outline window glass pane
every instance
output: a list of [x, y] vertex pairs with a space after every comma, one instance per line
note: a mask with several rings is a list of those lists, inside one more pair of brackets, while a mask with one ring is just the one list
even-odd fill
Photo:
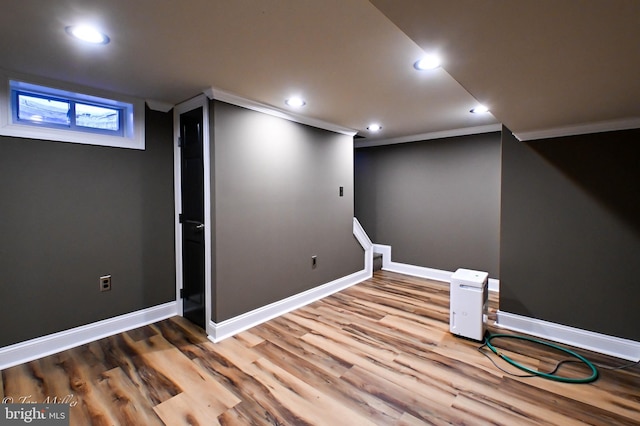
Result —
[[102, 91], [99, 97], [87, 88], [88, 92], [75, 92], [73, 83], [64, 84], [64, 89], [39, 85], [39, 84], [11, 79], [0, 69], [0, 113], [8, 107], [10, 114], [0, 114], [0, 135], [14, 136], [28, 138], [127, 148], [144, 149], [144, 101], [131, 98], [124, 100], [117, 95], [113, 98], [105, 98]]
[[38, 123], [56, 124], [69, 126], [70, 122], [69, 113], [70, 103], [63, 101], [30, 95], [22, 93], [18, 93], [18, 119]]
[[103, 129], [115, 131], [120, 131], [120, 109], [102, 107], [78, 103], [75, 104], [76, 116], [76, 125], [79, 126], [97, 129]]

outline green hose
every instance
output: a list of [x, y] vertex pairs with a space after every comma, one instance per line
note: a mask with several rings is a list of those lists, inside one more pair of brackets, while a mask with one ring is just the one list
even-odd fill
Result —
[[[517, 368], [534, 375], [561, 382], [570, 383], [589, 383], [595, 381], [598, 376], [598, 372], [596, 368], [592, 363], [582, 356], [568, 349], [540, 340], [524, 336], [504, 334], [489, 334], [485, 339], [485, 343], [488, 348], [497, 355], [504, 360]], [[495, 338], [509, 338], [522, 340], [544, 345], [563, 352], [578, 359], [590, 368], [592, 373], [591, 376], [583, 378], [568, 378], [531, 369], [516, 362], [496, 349], [490, 342]]]

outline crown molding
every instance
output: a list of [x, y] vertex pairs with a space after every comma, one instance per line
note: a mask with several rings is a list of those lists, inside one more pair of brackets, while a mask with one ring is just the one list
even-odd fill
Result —
[[355, 148], [361, 148], [396, 144], [421, 141], [446, 138], [450, 137], [463, 136], [501, 131], [502, 125], [498, 123], [489, 125], [471, 127], [434, 132], [420, 134], [393, 138], [374, 140], [356, 140], [354, 144]]
[[603, 121], [570, 126], [566, 126], [544, 129], [522, 132], [514, 132], [513, 135], [520, 141], [527, 141], [579, 135], [585, 134], [624, 130], [640, 128], [640, 117], [635, 117], [626, 119]]
[[202, 92], [211, 100], [214, 99], [238, 106], [298, 123], [346, 135], [353, 137], [358, 132], [355, 130], [317, 119], [294, 113], [265, 104], [256, 101], [250, 100], [234, 94], [214, 87], [210, 87]]

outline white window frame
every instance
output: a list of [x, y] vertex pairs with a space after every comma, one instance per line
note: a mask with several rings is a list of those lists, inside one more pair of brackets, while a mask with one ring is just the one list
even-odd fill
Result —
[[[4, 71], [0, 69], [0, 135], [24, 138], [65, 142], [143, 150], [145, 149], [145, 102], [139, 99], [79, 85], [54, 81], [42, 78]], [[49, 127], [17, 122], [13, 119], [16, 114], [13, 110], [11, 81], [17, 82], [17, 87], [29, 88], [32, 92], [35, 86], [42, 86], [41, 94], [69, 100], [73, 102], [84, 102], [120, 108], [124, 114], [122, 134], [110, 134], [95, 131], [90, 128], [85, 129], [76, 127], [71, 129]]]

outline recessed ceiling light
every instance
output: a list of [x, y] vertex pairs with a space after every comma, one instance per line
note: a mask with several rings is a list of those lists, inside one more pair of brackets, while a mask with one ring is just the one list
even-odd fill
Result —
[[306, 103], [302, 98], [295, 96], [292, 97], [287, 99], [286, 98], [285, 102], [288, 106], [295, 107], [301, 107], [305, 105], [306, 105]]
[[106, 44], [110, 42], [110, 38], [96, 29], [92, 27], [83, 25], [77, 26], [69, 26], [65, 28], [66, 32], [73, 37], [86, 42], [96, 44]]
[[414, 63], [414, 68], [418, 70], [429, 70], [437, 68], [441, 65], [441, 59], [436, 55], [430, 54], [432, 55], [427, 55], [422, 58]]
[[469, 111], [472, 113], [485, 113], [489, 112], [489, 108], [483, 105], [479, 105]]
[[377, 132], [381, 130], [382, 128], [379, 124], [375, 123], [368, 125], [367, 129], [372, 132]]

